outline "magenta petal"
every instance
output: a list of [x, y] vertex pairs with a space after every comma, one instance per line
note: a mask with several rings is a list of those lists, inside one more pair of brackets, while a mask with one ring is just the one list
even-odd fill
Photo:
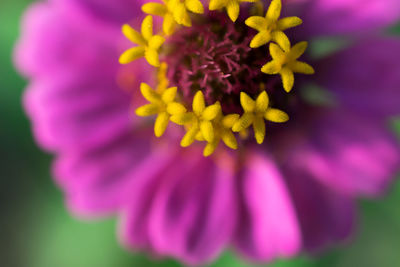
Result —
[[307, 31], [309, 36], [340, 34], [352, 34], [369, 33], [372, 31], [381, 29], [397, 22], [400, 18], [400, 1], [396, 0], [309, 0], [292, 0], [295, 2], [305, 3], [300, 16], [297, 8], [297, 13], [304, 21], [303, 28]]
[[300, 168], [292, 168], [289, 166], [283, 166], [282, 169], [287, 178], [287, 183], [296, 208], [300, 223], [304, 246], [311, 251], [319, 250], [335, 242], [343, 240], [349, 237], [353, 230], [355, 213], [354, 200], [343, 194], [330, 189], [316, 181], [314, 177], [305, 170]]
[[141, 5], [147, 1], [145, 0], [53, 0], [54, 2], [58, 2], [64, 4], [65, 2], [71, 5], [70, 1], [71, 2], [83, 8], [85, 11], [99, 19], [104, 21], [108, 21], [112, 23], [119, 24], [125, 23], [132, 19], [142, 14], [141, 9]]
[[15, 59], [17, 67], [25, 75], [31, 77], [33, 76], [50, 75], [55, 72], [62, 71], [100, 72], [105, 69], [109, 71], [115, 70], [119, 66], [118, 61], [119, 54], [122, 50], [121, 43], [124, 39], [120, 31], [120, 26], [116, 27], [111, 27], [102, 23], [76, 13], [73, 9], [50, 3], [39, 3], [31, 6], [24, 16], [21, 37], [17, 44], [15, 52]]
[[293, 153], [292, 164], [305, 168], [310, 175], [329, 186], [347, 194], [354, 195], [364, 195], [375, 196], [381, 194], [395, 177], [400, 168], [400, 149], [398, 141], [386, 128], [386, 124], [367, 116], [364, 117], [353, 115], [349, 112], [333, 112], [331, 113], [322, 115], [320, 121], [315, 121], [313, 133], [309, 137], [309, 144], [299, 149], [293, 148]]
[[256, 153], [252, 154], [248, 153], [246, 160], [245, 170], [243, 174], [243, 178], [240, 182], [239, 188], [242, 192], [243, 210], [240, 217], [241, 223], [238, 228], [238, 234], [236, 242], [237, 248], [246, 256], [252, 260], [266, 262], [278, 257], [289, 257], [294, 255], [299, 251], [301, 244], [301, 236], [297, 219], [292, 202], [285, 183], [281, 174], [274, 164], [272, 160], [261, 154]]
[[316, 66], [318, 83], [330, 90], [339, 98], [340, 102], [349, 108], [358, 111], [374, 116], [379, 115], [400, 115], [400, 54], [398, 50], [400, 46], [400, 38], [378, 38], [365, 40], [345, 50], [337, 53], [322, 61]]
[[54, 167], [54, 175], [57, 182], [65, 193], [68, 205], [73, 212], [79, 215], [89, 216], [90, 215], [100, 215], [116, 211], [129, 201], [132, 188], [131, 185], [143, 175], [143, 169], [148, 170], [149, 166], [157, 164], [161, 165], [163, 161], [169, 161], [163, 155], [163, 150], [158, 150], [151, 149], [150, 145], [151, 139], [148, 137], [151, 132], [144, 132], [136, 131], [127, 133], [126, 135], [117, 137], [112, 141], [97, 148], [83, 153], [74, 153], [76, 152], [65, 153], [59, 156]]
[[49, 150], [53, 151], [68, 150], [86, 150], [93, 147], [96, 147], [118, 136], [129, 132], [132, 126], [132, 118], [130, 104], [130, 95], [115, 86], [111, 78], [107, 80], [103, 75], [103, 79], [92, 77], [84, 77], [84, 75], [77, 74], [75, 75], [55, 78], [51, 80], [33, 82], [29, 87], [24, 100], [26, 110], [33, 123], [33, 127], [36, 138], [42, 146]]
[[[64, 10], [59, 5], [51, 4], [37, 4], [31, 7], [26, 16], [25, 29], [16, 51], [16, 60], [19, 68], [25, 75], [34, 77], [24, 97], [24, 104], [28, 114], [32, 120], [35, 135], [42, 146], [51, 151], [70, 150], [85, 150], [99, 145], [129, 131], [133, 127], [132, 100], [133, 96], [132, 89], [137, 89], [140, 81], [146, 81], [151, 72], [138, 61], [126, 68], [121, 66], [118, 62], [118, 51], [116, 41], [120, 39], [120, 28], [111, 30], [100, 23], [94, 23], [89, 20], [82, 21], [80, 16], [74, 20], [71, 16], [68, 9]], [[139, 93], [138, 89], [133, 92]], [[128, 90], [121, 89], [122, 86]]]
[[202, 152], [195, 148], [192, 155], [188, 150], [176, 155], [171, 155], [173, 164], [164, 167], [157, 176], [143, 178], [136, 184], [135, 189], [132, 193], [132, 204], [126, 211], [126, 219], [123, 226], [122, 238], [129, 247], [147, 249], [161, 256], [168, 256], [183, 259], [186, 264], [203, 264], [210, 261], [216, 257], [230, 240], [236, 220], [234, 203], [234, 179], [232, 171], [216, 164], [213, 160], [204, 158], [198, 153]]

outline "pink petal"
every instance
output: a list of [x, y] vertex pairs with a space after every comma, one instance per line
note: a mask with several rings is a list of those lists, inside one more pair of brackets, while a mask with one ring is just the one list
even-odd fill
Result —
[[238, 228], [238, 235], [236, 241], [237, 248], [247, 257], [255, 261], [270, 261], [278, 257], [288, 257], [293, 256], [299, 251], [301, 244], [301, 236], [299, 227], [293, 204], [281, 174], [274, 164], [272, 160], [260, 153], [254, 152], [247, 154], [243, 178], [240, 182], [239, 188], [242, 193], [243, 209], [240, 217], [241, 223]]
[[130, 95], [115, 86], [110, 80], [103, 76], [103, 80], [92, 77], [88, 78], [83, 75], [71, 75], [74, 77], [58, 77], [60, 79], [36, 81], [30, 85], [24, 99], [25, 108], [32, 121], [35, 135], [40, 144], [47, 149], [52, 151], [69, 150], [85, 150], [102, 145], [104, 143], [130, 131], [132, 122], [134, 117], [131, 114], [130, 99]]
[[119, 54], [122, 50], [121, 44], [124, 39], [119, 27], [112, 27], [106, 24], [92, 20], [88, 17], [67, 8], [63, 9], [60, 5], [49, 3], [38, 3], [31, 6], [24, 16], [21, 35], [15, 50], [15, 61], [19, 70], [28, 76], [49, 75], [52, 73], [60, 71], [79, 71], [91, 72], [114, 71], [118, 65], [118, 58]]
[[[311, 0], [289, 0], [287, 1], [301, 5], [293, 6], [293, 13], [302, 18], [304, 22], [302, 26], [309, 36], [341, 34], [355, 34], [370, 33], [387, 27], [397, 22], [400, 18], [400, 2], [396, 0]], [[289, 4], [288, 8], [291, 8]]]
[[53, 2], [57, 2], [61, 5], [76, 5], [89, 15], [93, 16], [100, 20], [105, 21], [119, 25], [125, 23], [142, 14], [141, 9], [141, 5], [147, 1], [145, 0], [52, 0]]
[[318, 83], [333, 92], [338, 98], [341, 104], [352, 110], [373, 116], [380, 115], [385, 116], [400, 115], [400, 54], [398, 50], [400, 46], [400, 38], [378, 38], [363, 40], [354, 45], [349, 48], [334, 54], [328, 58], [323, 60], [316, 66]]
[[223, 165], [219, 166], [211, 159], [201, 157], [201, 151], [195, 148], [191, 151], [183, 151], [177, 155], [173, 155], [173, 164], [166, 166], [153, 179], [143, 178], [140, 183], [136, 184], [135, 190], [132, 194], [132, 204], [126, 211], [126, 219], [123, 225], [122, 239], [130, 247], [150, 250], [159, 255], [179, 258], [188, 264], [203, 264], [212, 260], [219, 254], [231, 237], [236, 219], [234, 196], [234, 179], [232, 171]]
[[293, 168], [290, 163], [281, 168], [286, 175], [288, 187], [290, 190], [295, 205], [301, 228], [303, 238], [304, 246], [311, 251], [317, 251], [329, 245], [348, 238], [352, 232], [355, 222], [355, 209], [354, 200], [342, 193], [335, 191], [324, 185], [318, 182], [318, 180], [300, 166]]
[[122, 36], [119, 27], [110, 28], [100, 23], [96, 23], [87, 18], [78, 17], [72, 19], [68, 9], [64, 10], [59, 5], [52, 3], [32, 5], [26, 16], [25, 28], [16, 50], [16, 60], [20, 70], [28, 76], [33, 78], [24, 97], [24, 104], [28, 114], [32, 120], [35, 135], [41, 145], [50, 151], [71, 150], [83, 150], [98, 146], [120, 135], [130, 131], [135, 117], [132, 113], [133, 106], [138, 104], [139, 83], [147, 80], [151, 72], [140, 62], [136, 62], [126, 67], [120, 66], [118, 62], [119, 50], [118, 43]]
[[151, 147], [151, 131], [138, 131], [128, 133], [124, 136], [120, 136], [109, 142], [97, 148], [84, 153], [80, 152], [63, 153], [57, 160], [54, 169], [54, 177], [65, 193], [68, 205], [73, 212], [79, 215], [84, 216], [102, 215], [111, 212], [115, 212], [124, 206], [131, 198], [132, 185], [145, 174], [148, 176], [151, 168], [156, 169], [156, 167], [170, 162], [169, 158], [166, 154], [165, 149], [155, 147]]
[[311, 175], [323, 183], [342, 192], [352, 195], [360, 195], [375, 196], [383, 193], [393, 179], [400, 168], [400, 146], [398, 140], [386, 128], [386, 124], [380, 121], [375, 120], [371, 117], [363, 117], [355, 115], [350, 112], [330, 112], [321, 117], [321, 121], [314, 121], [314, 129], [308, 137], [308, 143], [302, 147], [298, 148], [293, 147], [293, 155], [291, 158], [294, 164], [306, 169]]

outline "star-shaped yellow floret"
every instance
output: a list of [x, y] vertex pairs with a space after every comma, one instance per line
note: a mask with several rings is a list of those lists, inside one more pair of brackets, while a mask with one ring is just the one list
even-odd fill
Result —
[[297, 44], [290, 48], [290, 41], [287, 45], [290, 49], [280, 48], [277, 44], [271, 43], [269, 48], [272, 60], [263, 66], [261, 70], [263, 73], [270, 74], [280, 74], [283, 82], [283, 86], [286, 92], [290, 92], [292, 90], [294, 83], [294, 73], [310, 74], [314, 74], [314, 70], [309, 64], [296, 60], [306, 51], [308, 44], [307, 42], [301, 42]]
[[181, 104], [177, 102], [174, 102], [177, 92], [177, 87], [173, 87], [166, 89], [161, 93], [159, 93], [151, 88], [150, 86], [143, 82], [140, 87], [141, 92], [145, 99], [151, 102], [136, 109], [136, 114], [139, 116], [146, 116], [157, 115], [154, 127], [154, 131], [156, 136], [158, 137], [162, 136], [166, 129], [169, 123], [169, 120], [172, 114], [180, 114], [186, 112], [186, 108]]
[[183, 112], [175, 114], [171, 117], [171, 121], [177, 124], [187, 126], [187, 132], [181, 141], [181, 146], [186, 147], [192, 144], [195, 140], [197, 135], [200, 133], [204, 139], [208, 142], [213, 142], [215, 137], [214, 128], [212, 122], [217, 116], [221, 111], [221, 107], [218, 101], [216, 103], [207, 107], [206, 107], [203, 93], [199, 91], [195, 94], [192, 105], [193, 112]]
[[149, 14], [163, 17], [163, 30], [165, 34], [170, 35], [174, 32], [177, 23], [188, 27], [192, 26], [190, 17], [188, 11], [199, 14], [204, 14], [204, 8], [200, 0], [163, 0], [164, 4], [152, 2], [144, 4], [142, 7], [143, 12]]
[[165, 41], [165, 38], [159, 35], [153, 35], [153, 20], [152, 16], [146, 16], [142, 23], [141, 28], [141, 34], [128, 25], [127, 24], [123, 25], [122, 30], [127, 39], [128, 39], [139, 46], [131, 48], [127, 50], [120, 56], [119, 61], [122, 64], [127, 64], [135, 60], [144, 56], [150, 65], [157, 67], [160, 65], [158, 51], [161, 46]]
[[229, 18], [234, 22], [236, 21], [239, 15], [240, 9], [240, 3], [245, 2], [256, 2], [259, 0], [211, 0], [209, 4], [209, 10], [218, 10], [224, 8], [226, 8]]
[[238, 145], [237, 146], [237, 141], [231, 129], [240, 116], [237, 114], [231, 114], [224, 116], [220, 113], [213, 122], [214, 130], [214, 139], [212, 142], [208, 142], [203, 151], [203, 155], [206, 157], [211, 155], [219, 144], [222, 139], [226, 146], [233, 149], [237, 149]]
[[260, 32], [254, 37], [250, 43], [250, 48], [256, 48], [266, 44], [271, 41], [278, 43], [282, 47], [286, 49], [290, 47], [283, 47], [283, 46], [287, 45], [288, 37], [282, 32], [285, 30], [302, 24], [302, 20], [297, 17], [287, 17], [279, 20], [281, 13], [282, 5], [281, 0], [273, 0], [270, 5], [266, 13], [265, 17], [259, 16], [254, 16], [250, 17], [245, 21], [246, 25]]
[[162, 62], [160, 66], [157, 70], [157, 74], [156, 76], [158, 84], [156, 90], [157, 92], [161, 93], [168, 87], [169, 83], [169, 81], [167, 77], [167, 73], [168, 67], [167, 63], [163, 62]]
[[269, 121], [281, 123], [281, 122], [285, 122], [289, 119], [288, 115], [284, 112], [280, 110], [269, 107], [269, 99], [267, 93], [264, 91], [259, 95], [255, 101], [249, 96], [245, 93], [241, 91], [240, 98], [241, 105], [244, 110], [244, 114], [239, 118], [232, 128], [233, 132], [239, 132], [253, 125], [253, 128], [256, 140], [258, 144], [263, 143], [265, 136], [265, 123], [264, 119]]

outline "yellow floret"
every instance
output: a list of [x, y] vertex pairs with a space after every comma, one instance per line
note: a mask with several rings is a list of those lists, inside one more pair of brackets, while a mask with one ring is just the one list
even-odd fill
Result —
[[158, 51], [163, 43], [165, 42], [165, 38], [161, 36], [157, 35], [153, 35], [153, 19], [151, 16], [147, 16], [143, 21], [141, 27], [141, 34], [128, 25], [127, 24], [123, 25], [122, 30], [123, 34], [132, 42], [138, 45], [138, 46], [131, 48], [127, 50], [120, 56], [119, 61], [122, 64], [127, 64], [139, 58], [143, 57], [147, 60], [150, 65], [157, 67], [160, 65]]
[[166, 35], [171, 35], [174, 31], [176, 27], [176, 24], [178, 24], [190, 27], [192, 25], [188, 10], [189, 11], [199, 14], [204, 14], [204, 8], [200, 0], [163, 0], [164, 4], [151, 2], [143, 5], [142, 8], [143, 12], [149, 14], [163, 17], [163, 30]]
[[215, 133], [213, 142], [208, 142], [203, 151], [203, 155], [206, 157], [214, 153], [215, 149], [219, 144], [221, 140], [225, 143], [225, 145], [232, 149], [237, 149], [238, 146], [236, 138], [233, 133], [231, 129], [240, 116], [237, 114], [231, 114], [223, 116], [221, 112], [213, 122], [214, 130]]
[[247, 26], [253, 28], [259, 32], [252, 40], [250, 44], [250, 48], [256, 48], [266, 44], [273, 41], [279, 44], [282, 48], [287, 49], [288, 38], [283, 31], [290, 28], [300, 25], [303, 21], [297, 17], [289, 17], [278, 20], [281, 14], [282, 5], [281, 0], [273, 0], [270, 5], [266, 13], [265, 17], [259, 16], [253, 16], [248, 18], [245, 22]]
[[297, 60], [305, 51], [308, 45], [308, 42], [301, 42], [297, 44], [290, 48], [290, 42], [288, 41], [287, 45], [284, 46], [290, 49], [281, 49], [277, 44], [271, 43], [269, 48], [272, 60], [263, 66], [261, 70], [263, 73], [270, 74], [280, 74], [283, 82], [283, 86], [286, 92], [290, 92], [292, 90], [294, 83], [294, 73], [310, 74], [314, 74], [314, 70], [309, 64]]
[[162, 62], [160, 66], [157, 70], [157, 78], [158, 84], [156, 90], [157, 92], [161, 93], [168, 87], [169, 83], [169, 81], [167, 77], [167, 71], [168, 67], [167, 63], [163, 62]]
[[233, 132], [240, 132], [246, 129], [252, 125], [257, 143], [259, 144], [263, 143], [265, 136], [265, 120], [281, 123], [282, 122], [286, 122], [289, 118], [287, 114], [281, 110], [275, 109], [269, 107], [269, 99], [267, 93], [264, 91], [260, 93], [256, 100], [254, 100], [244, 92], [241, 92], [240, 96], [240, 100], [244, 113], [234, 124], [232, 128]]
[[256, 2], [259, 0], [211, 0], [209, 4], [209, 10], [218, 10], [224, 8], [226, 8], [227, 13], [230, 19], [234, 22], [236, 21], [239, 15], [240, 9], [240, 3], [245, 2]]
[[136, 109], [136, 114], [139, 116], [146, 116], [157, 115], [154, 127], [154, 131], [156, 136], [158, 137], [162, 136], [166, 129], [169, 123], [169, 120], [172, 114], [178, 114], [186, 112], [186, 108], [181, 104], [174, 101], [177, 93], [177, 88], [173, 87], [166, 89], [161, 93], [159, 93], [151, 88], [150, 86], [143, 82], [140, 87], [141, 92], [145, 99], [151, 102]]
[[181, 141], [181, 146], [186, 147], [192, 144], [195, 140], [200, 132], [202, 136], [207, 142], [213, 142], [215, 137], [214, 128], [212, 122], [217, 116], [220, 113], [221, 109], [219, 102], [216, 103], [207, 107], [206, 107], [203, 93], [199, 90], [194, 97], [192, 105], [193, 112], [183, 112], [174, 114], [171, 119], [174, 123], [187, 126], [187, 131], [185, 135]]

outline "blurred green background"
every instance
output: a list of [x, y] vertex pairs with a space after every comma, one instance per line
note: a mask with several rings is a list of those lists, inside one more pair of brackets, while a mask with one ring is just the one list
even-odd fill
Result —
[[[128, 253], [116, 243], [116, 221], [112, 219], [95, 222], [79, 221], [67, 213], [61, 193], [52, 182], [49, 172], [51, 157], [45, 154], [36, 147], [31, 134], [29, 123], [21, 107], [21, 97], [26, 81], [20, 78], [13, 68], [11, 60], [12, 47], [18, 35], [20, 17], [31, 0], [1, 0], [0, 5], [0, 141], [1, 204], [0, 237], [0, 267], [103, 267], [116, 266], [120, 267], [131, 266], [182, 266], [175, 261], [152, 261], [144, 255]], [[360, 201], [359, 227], [352, 241], [334, 248], [324, 254], [313, 257], [304, 255], [292, 260], [280, 261], [270, 265], [274, 267], [313, 266], [336, 266], [351, 267], [356, 266], [387, 267], [400, 266], [400, 183], [398, 181], [386, 197], [377, 201], [364, 200]], [[225, 253], [213, 266], [245, 267], [250, 266], [242, 262], [231, 253]], [[398, 26], [393, 32], [399, 32]]]

